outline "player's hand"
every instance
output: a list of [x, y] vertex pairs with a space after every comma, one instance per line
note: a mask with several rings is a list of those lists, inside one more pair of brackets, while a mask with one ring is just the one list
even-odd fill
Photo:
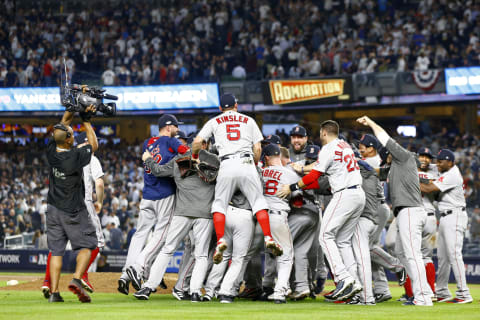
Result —
[[99, 202], [95, 202], [94, 205], [95, 210], [98, 215], [101, 211], [102, 207], [102, 203]]
[[276, 197], [277, 196], [281, 198], [285, 198], [289, 196], [291, 192], [290, 190], [290, 186], [288, 185], [280, 185], [280, 187], [276, 193]]
[[303, 165], [293, 162], [295, 163], [290, 163], [290, 165], [297, 173], [302, 174], [303, 172]]
[[374, 123], [368, 116], [363, 116], [359, 118], [356, 121], [361, 124], [365, 126], [372, 126], [370, 125]]
[[147, 159], [152, 157], [151, 153], [147, 150], [146, 149], [142, 156], [142, 161], [144, 161], [144, 163]]

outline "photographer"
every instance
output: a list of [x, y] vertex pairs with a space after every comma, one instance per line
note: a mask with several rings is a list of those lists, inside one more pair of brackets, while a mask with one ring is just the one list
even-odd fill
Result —
[[73, 112], [65, 111], [61, 123], [54, 125], [53, 139], [49, 141], [47, 148], [47, 157], [50, 168], [49, 179], [49, 189], [47, 201], [47, 230], [48, 246], [52, 254], [50, 265], [50, 273], [52, 293], [48, 302], [63, 302], [58, 287], [63, 257], [67, 241], [71, 242], [72, 249], [78, 251], [76, 269], [73, 278], [68, 287], [70, 291], [77, 295], [81, 302], [91, 302], [90, 298], [83, 288], [80, 279], [88, 266], [91, 254], [91, 250], [97, 247], [97, 239], [95, 229], [89, 218], [84, 200], [83, 167], [90, 162], [92, 155], [98, 148], [97, 138], [89, 120], [96, 110], [94, 106], [90, 106], [80, 113], [87, 134], [88, 144], [79, 148], [73, 148], [74, 138], [73, 131], [70, 125], [73, 119]]

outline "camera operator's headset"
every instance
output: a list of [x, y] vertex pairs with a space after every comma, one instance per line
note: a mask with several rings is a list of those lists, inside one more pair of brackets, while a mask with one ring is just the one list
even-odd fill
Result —
[[66, 138], [70, 138], [71, 136], [71, 134], [68, 129], [64, 124], [60, 123], [53, 125], [54, 130], [55, 129], [58, 129], [66, 132]]

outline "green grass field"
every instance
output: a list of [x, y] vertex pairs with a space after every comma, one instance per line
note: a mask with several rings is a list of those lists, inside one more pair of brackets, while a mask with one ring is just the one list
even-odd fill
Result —
[[[436, 304], [432, 307], [407, 307], [394, 300], [403, 293], [403, 289], [392, 284], [393, 300], [373, 306], [340, 305], [324, 302], [320, 296], [315, 300], [308, 299], [300, 302], [289, 302], [284, 305], [276, 305], [272, 303], [237, 300], [231, 305], [221, 304], [217, 301], [194, 304], [188, 301], [177, 301], [170, 295], [152, 295], [150, 301], [140, 301], [131, 296], [116, 294], [96, 293], [92, 295], [92, 304], [81, 304], [71, 292], [62, 292], [65, 303], [49, 304], [43, 297], [40, 291], [0, 291], [0, 319], [82, 319], [86, 320], [101, 319], [234, 319], [250, 320], [259, 319], [265, 320], [272, 319], [276, 320], [287, 319], [376, 319], [389, 320], [406, 319], [410, 320], [417, 319], [425, 320], [430, 319], [440, 320], [445, 319], [480, 319], [480, 285], [469, 285], [475, 300], [472, 304], [463, 305], [443, 304]], [[452, 294], [455, 286], [451, 286]]]

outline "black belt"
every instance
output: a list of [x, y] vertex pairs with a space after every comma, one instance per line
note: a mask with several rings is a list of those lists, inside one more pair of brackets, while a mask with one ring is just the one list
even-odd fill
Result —
[[382, 205], [386, 203], [386, 201], [385, 200], [381, 200], [380, 203]]
[[428, 211], [427, 216], [433, 216], [436, 214], [433, 212], [429, 212]]
[[282, 211], [270, 210], [268, 212], [269, 214], [273, 214], [282, 215], [283, 212]]
[[336, 193], [340, 192], [346, 189], [356, 189], [360, 186], [358, 185], [353, 185], [355, 186], [351, 186], [349, 187], [343, 188], [335, 192]]
[[242, 158], [246, 158], [251, 157], [253, 156], [249, 153], [244, 153], [239, 156], [233, 155], [227, 155], [220, 157], [220, 161], [222, 161], [235, 158], [237, 157]]
[[[455, 209], [451, 209], [449, 210], [448, 210], [441, 212], [441, 217], [444, 217], [453, 213]], [[464, 207], [462, 207], [458, 209], [461, 209], [461, 211], [465, 211], [467, 209]]]

